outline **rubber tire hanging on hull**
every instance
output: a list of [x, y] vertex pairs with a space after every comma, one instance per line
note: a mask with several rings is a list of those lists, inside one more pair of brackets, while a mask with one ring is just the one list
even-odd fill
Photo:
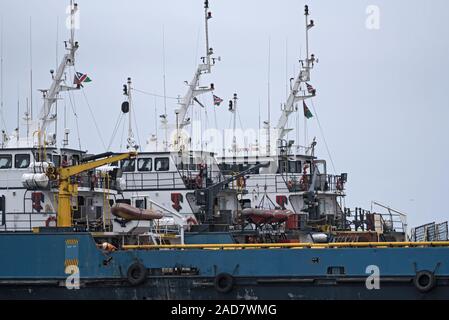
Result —
[[214, 282], [214, 287], [217, 292], [222, 293], [228, 293], [233, 290], [234, 284], [234, 280], [233, 276], [227, 273], [220, 273], [215, 277]]
[[132, 285], [135, 286], [143, 283], [147, 277], [148, 272], [144, 265], [138, 262], [134, 263], [128, 268], [127, 275], [128, 282]]
[[414, 284], [415, 286], [420, 292], [425, 293], [430, 292], [436, 285], [436, 279], [434, 273], [430, 271], [426, 270], [418, 271], [414, 279]]

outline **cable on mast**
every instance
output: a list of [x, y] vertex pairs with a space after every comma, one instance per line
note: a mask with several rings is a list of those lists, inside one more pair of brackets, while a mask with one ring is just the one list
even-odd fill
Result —
[[29, 22], [29, 33], [30, 57], [29, 55], [30, 63], [30, 114], [31, 120], [32, 122], [34, 118], [33, 115], [33, 61], [32, 56], [33, 58], [32, 43], [32, 18], [30, 15]]
[[3, 127], [4, 127], [5, 132], [7, 131], [6, 124], [4, 117], [4, 81], [3, 77], [4, 71], [3, 59], [4, 47], [4, 41], [3, 43], [4, 38], [3, 34], [4, 30], [3, 20], [3, 16], [2, 15], [0, 25], [1, 29], [0, 34], [0, 115]]
[[271, 126], [271, 95], [270, 91], [271, 87], [270, 83], [271, 73], [271, 38], [269, 38], [268, 47], [268, 72], [267, 79], [268, 77], [267, 84], [267, 104], [268, 120], [266, 124], [267, 134], [266, 148], [267, 156], [271, 156], [271, 134], [270, 130]]

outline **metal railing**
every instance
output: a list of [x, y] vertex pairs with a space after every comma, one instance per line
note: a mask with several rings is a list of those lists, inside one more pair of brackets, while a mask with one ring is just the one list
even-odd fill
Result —
[[[333, 192], [342, 192], [344, 189], [344, 183], [341, 179], [341, 176], [337, 175], [321, 174], [317, 174], [316, 178], [314, 191]], [[313, 176], [309, 174], [285, 174], [283, 176], [286, 181], [287, 187], [290, 192], [295, 192], [308, 191], [312, 183]]]
[[205, 249], [208, 250], [233, 250], [256, 249], [328, 249], [351, 248], [377, 248], [381, 249], [390, 248], [404, 248], [427, 247], [449, 247], [449, 242], [346, 242], [342, 243], [325, 243], [321, 244], [309, 243], [269, 243], [247, 244], [195, 244], [173, 245], [123, 245], [121, 249], [128, 250], [167, 250], [165, 249], [180, 250], [192, 249], [201, 250]]
[[388, 213], [384, 214], [373, 212], [359, 208], [355, 208], [353, 211], [349, 208], [345, 208], [345, 219], [342, 223], [342, 229], [349, 229], [356, 231], [377, 231], [382, 233], [393, 232], [400, 232], [405, 233], [407, 229], [407, 225], [403, 218], [403, 215], [395, 213]]
[[411, 240], [416, 242], [429, 241], [445, 241], [449, 240], [448, 235], [448, 222], [445, 222], [437, 224], [434, 222], [427, 224], [411, 229]]
[[26, 232], [31, 231], [35, 227], [45, 227], [48, 219], [52, 217], [56, 217], [56, 213], [52, 212], [45, 213], [29, 212], [6, 212], [5, 215], [5, 224], [0, 226], [0, 231], [15, 232]]
[[204, 188], [218, 182], [222, 177], [209, 171], [204, 177], [199, 177], [199, 172], [191, 171], [186, 172], [180, 171], [182, 172], [130, 172], [124, 173], [123, 177], [125, 178], [126, 185], [125, 190], [154, 189], [165, 189], [170, 190], [183, 189], [187, 189], [191, 190]]
[[[77, 182], [79, 188], [99, 189], [104, 189], [117, 190], [118, 187], [117, 180], [113, 178], [109, 175], [99, 171], [97, 171], [92, 174], [84, 173], [80, 174], [73, 178], [75, 182]], [[58, 181], [51, 181], [50, 188], [58, 188]]]
[[[247, 180], [247, 184], [249, 188], [259, 187], [261, 192], [265, 188], [269, 192], [279, 192], [283, 193], [308, 191], [312, 182], [312, 176], [309, 174], [305, 175], [301, 174], [286, 174], [258, 174], [250, 175]], [[344, 192], [344, 183], [340, 180], [340, 176], [325, 174], [317, 174], [314, 191], [331, 192]]]

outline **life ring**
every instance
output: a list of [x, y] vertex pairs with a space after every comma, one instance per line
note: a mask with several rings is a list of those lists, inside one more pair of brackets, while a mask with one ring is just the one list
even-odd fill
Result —
[[246, 181], [244, 177], [242, 176], [241, 178], [240, 176], [237, 180], [237, 185], [239, 189], [242, 189], [246, 187]]
[[215, 277], [214, 282], [214, 287], [217, 292], [222, 293], [228, 293], [233, 289], [234, 285], [234, 280], [233, 276], [227, 273], [220, 273]]
[[[54, 216], [50, 216], [45, 222], [45, 226], [48, 227], [56, 227], [57, 225], [57, 218]], [[50, 225], [53, 223], [54, 221], [54, 225]]]
[[425, 293], [430, 292], [436, 285], [436, 278], [433, 272], [427, 270], [418, 271], [414, 279], [414, 284], [415, 286], [420, 292]]
[[127, 278], [129, 283], [134, 286], [138, 285], [144, 282], [147, 276], [148, 271], [147, 270], [144, 265], [138, 262], [136, 262], [131, 265], [128, 269], [127, 274]]

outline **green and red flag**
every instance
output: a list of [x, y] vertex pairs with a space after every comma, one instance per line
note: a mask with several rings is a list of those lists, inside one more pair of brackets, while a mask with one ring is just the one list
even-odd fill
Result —
[[93, 81], [87, 76], [89, 75], [81, 73], [76, 71], [74, 79], [74, 84], [78, 86], [79, 87], [83, 87], [82, 84], [83, 83], [87, 83]]
[[213, 95], [213, 99], [215, 107], [216, 106], [220, 106], [220, 105], [223, 101], [224, 100], [219, 97], [215, 95]]
[[313, 115], [310, 110], [307, 106], [305, 102], [306, 101], [303, 101], [303, 105], [304, 117], [308, 119], [309, 119], [313, 117]]

